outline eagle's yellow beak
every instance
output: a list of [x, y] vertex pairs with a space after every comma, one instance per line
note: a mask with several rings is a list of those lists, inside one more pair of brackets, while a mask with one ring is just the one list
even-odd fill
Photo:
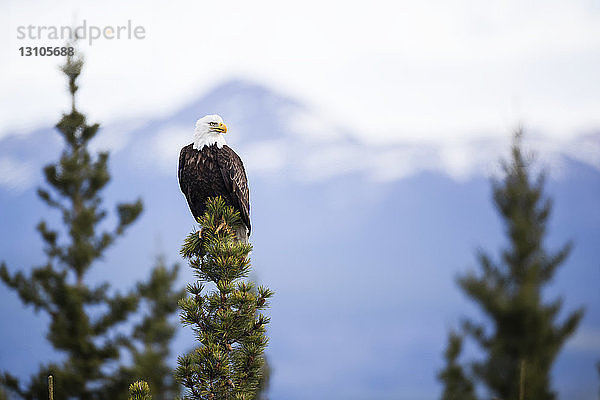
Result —
[[215, 128], [215, 130], [222, 133], [226, 133], [227, 131], [227, 127], [224, 123], [220, 123], [219, 122], [218, 127]]

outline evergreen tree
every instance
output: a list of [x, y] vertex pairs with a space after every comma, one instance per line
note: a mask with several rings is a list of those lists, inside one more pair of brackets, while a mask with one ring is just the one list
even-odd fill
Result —
[[152, 400], [151, 392], [148, 384], [144, 381], [136, 381], [129, 386], [129, 395], [128, 400]]
[[267, 393], [270, 381], [271, 372], [271, 368], [267, 357], [265, 355], [263, 356], [264, 362], [260, 371], [260, 377], [257, 390], [254, 395], [251, 399], [254, 400], [267, 400]]
[[[100, 230], [100, 224], [108, 214], [102, 206], [101, 192], [110, 179], [108, 168], [108, 153], [89, 154], [88, 145], [98, 132], [99, 124], [89, 125], [85, 116], [76, 109], [77, 80], [83, 67], [83, 60], [78, 54], [68, 57], [61, 70], [67, 76], [72, 108], [55, 126], [64, 140], [65, 146], [59, 161], [44, 168], [45, 177], [50, 189], [38, 188], [38, 195], [48, 206], [61, 212], [64, 230], [49, 228], [44, 220], [37, 227], [45, 243], [46, 264], [32, 269], [29, 276], [22, 272], [11, 273], [3, 263], [0, 268], [0, 277], [5, 284], [16, 291], [23, 302], [50, 315], [50, 325], [46, 337], [54, 347], [65, 355], [63, 362], [42, 366], [38, 375], [32, 378], [27, 388], [23, 388], [17, 378], [5, 372], [1, 383], [25, 399], [46, 399], [48, 395], [46, 385], [49, 372], [56, 376], [55, 389], [58, 398], [76, 398], [81, 400], [110, 398], [103, 390], [110, 365], [118, 360], [121, 347], [128, 343], [128, 339], [115, 329], [137, 308], [138, 300], [135, 292], [125, 294], [109, 293], [109, 283], [104, 283], [94, 287], [87, 286], [84, 279], [89, 269], [138, 217], [143, 209], [141, 201], [116, 205], [117, 223], [112, 230]], [[91, 317], [90, 308], [94, 308], [95, 317]]]
[[470, 378], [466, 376], [463, 368], [458, 361], [462, 349], [463, 341], [463, 337], [455, 332], [450, 332], [448, 341], [448, 345], [445, 353], [446, 367], [438, 375], [438, 379], [444, 384], [444, 391], [442, 396], [442, 400], [475, 400], [474, 386]]
[[570, 313], [563, 322], [558, 321], [562, 303], [560, 298], [550, 302], [544, 301], [542, 290], [552, 279], [557, 269], [566, 260], [572, 245], [567, 244], [554, 253], [545, 249], [546, 225], [551, 212], [551, 201], [544, 194], [544, 174], [532, 174], [532, 159], [524, 156], [521, 149], [522, 132], [515, 133], [510, 162], [502, 162], [504, 180], [493, 182], [493, 197], [495, 205], [505, 224], [508, 238], [508, 247], [502, 251], [499, 261], [495, 261], [487, 254], [480, 252], [478, 259], [481, 269], [479, 273], [470, 273], [460, 278], [458, 282], [463, 291], [481, 307], [491, 322], [491, 330], [486, 329], [486, 325], [469, 320], [463, 321], [463, 331], [475, 340], [486, 354], [483, 360], [472, 364], [475, 377], [494, 395], [503, 400], [548, 400], [556, 398], [550, 383], [550, 373], [553, 362], [566, 339], [573, 334], [583, 315], [583, 308]]
[[[175, 325], [168, 320], [177, 310], [178, 301], [185, 296], [185, 290], [172, 290], [178, 274], [179, 266], [175, 264], [170, 270], [166, 267], [164, 259], [159, 257], [156, 265], [152, 272], [151, 277], [147, 283], [138, 283], [137, 290], [139, 297], [146, 306], [148, 312], [135, 327], [133, 333], [134, 341], [128, 346], [133, 360], [132, 366], [121, 367], [119, 373], [115, 375], [112, 386], [108, 391], [113, 399], [127, 399], [127, 393], [124, 389], [133, 381], [143, 380], [149, 383], [149, 389], [152, 393], [155, 400], [163, 400], [172, 399], [179, 394], [179, 386], [173, 378], [172, 369], [166, 362], [170, 354], [170, 343], [176, 332]], [[138, 342], [142, 346], [137, 346]]]
[[[251, 245], [235, 240], [235, 228], [242, 223], [238, 214], [220, 198], [208, 200], [206, 213], [198, 220], [203, 230], [190, 234], [186, 239], [181, 252], [200, 280], [187, 286], [188, 296], [180, 301], [181, 319], [184, 324], [192, 326], [199, 343], [198, 347], [177, 360], [179, 365], [175, 373], [177, 379], [187, 390], [185, 399], [206, 399], [210, 400], [251, 399], [259, 389], [264, 358], [263, 353], [268, 341], [265, 332], [269, 319], [259, 312], [267, 307], [267, 301], [273, 294], [269, 289], [241, 280], [248, 275], [251, 267], [249, 257]], [[214, 284], [213, 290], [205, 292], [205, 284]]]
[[[598, 361], [596, 365], [597, 371], [600, 378], [600, 361]], [[599, 400], [600, 400], [600, 388], [599, 390]]]

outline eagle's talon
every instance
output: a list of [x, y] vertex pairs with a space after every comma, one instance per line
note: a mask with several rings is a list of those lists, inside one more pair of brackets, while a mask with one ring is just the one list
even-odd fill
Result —
[[223, 222], [216, 228], [215, 233], [216, 234], [222, 229], [225, 227], [226, 223], [225, 221], [221, 221]]

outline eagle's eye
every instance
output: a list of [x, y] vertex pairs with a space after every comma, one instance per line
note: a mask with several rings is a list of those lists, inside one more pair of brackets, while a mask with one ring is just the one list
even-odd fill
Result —
[[215, 122], [209, 122], [210, 126], [216, 126], [219, 125]]

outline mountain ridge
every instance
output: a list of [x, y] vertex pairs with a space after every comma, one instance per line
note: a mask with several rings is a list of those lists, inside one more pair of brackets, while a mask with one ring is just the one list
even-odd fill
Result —
[[[140, 156], [138, 148], [145, 153], [131, 162], [144, 165], [144, 158], [156, 158], [164, 171], [173, 170], [167, 160], [177, 160], [179, 148], [191, 141], [195, 120], [201, 115], [219, 112], [231, 128], [227, 139], [243, 158], [249, 171], [259, 174], [283, 173], [290, 178], [298, 180], [323, 180], [358, 171], [374, 181], [395, 181], [425, 170], [442, 172], [458, 180], [464, 180], [476, 175], [491, 175], [497, 168], [496, 160], [506, 153], [510, 136], [507, 132], [505, 139], [481, 138], [467, 141], [438, 143], [409, 141], [382, 145], [368, 144], [359, 140], [359, 135], [329, 120], [318, 111], [291, 98], [259, 84], [234, 78], [217, 85], [205, 93], [189, 101], [167, 116], [144, 120], [124, 121], [102, 127], [101, 139], [92, 143], [92, 149], [110, 150], [115, 154], [123, 150], [135, 156]], [[40, 159], [51, 159], [38, 151], [40, 147], [52, 155], [56, 153], [57, 140], [51, 128], [42, 128], [26, 133], [4, 135], [0, 141], [0, 184], [20, 190], [33, 183], [32, 171], [41, 167]], [[564, 172], [565, 159], [578, 160], [600, 170], [600, 131], [584, 134], [568, 140], [558, 140], [538, 135], [526, 135], [525, 145], [539, 152], [543, 162], [549, 165], [550, 172], [556, 174]], [[145, 157], [150, 150], [152, 157]]]

